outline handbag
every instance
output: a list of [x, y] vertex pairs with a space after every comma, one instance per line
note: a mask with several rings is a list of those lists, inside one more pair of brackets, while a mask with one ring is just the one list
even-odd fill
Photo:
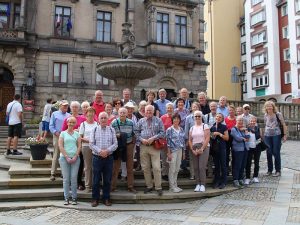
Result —
[[266, 151], [264, 150], [268, 149], [268, 147], [262, 139], [261, 141], [258, 145], [258, 147], [259, 147], [261, 151]]
[[201, 148], [203, 145], [202, 143], [197, 143], [193, 145], [192, 148], [194, 151]]
[[277, 120], [281, 133], [281, 138], [285, 137], [284, 136], [284, 133], [283, 124], [282, 124], [280, 119], [279, 118], [277, 112], [276, 115]]
[[160, 138], [154, 141], [154, 148], [158, 150], [161, 150], [163, 147], [164, 149], [167, 144], [166, 139], [162, 138]]

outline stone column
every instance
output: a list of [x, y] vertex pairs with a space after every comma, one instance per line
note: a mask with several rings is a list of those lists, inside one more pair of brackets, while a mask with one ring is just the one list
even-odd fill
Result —
[[23, 81], [19, 80], [15, 80], [14, 79], [13, 84], [15, 88], [15, 94], [17, 94], [21, 95], [22, 93], [22, 91]]
[[25, 12], [26, 0], [21, 0], [21, 4], [20, 15], [20, 27], [23, 27], [24, 29], [25, 25], [24, 23], [25, 19]]

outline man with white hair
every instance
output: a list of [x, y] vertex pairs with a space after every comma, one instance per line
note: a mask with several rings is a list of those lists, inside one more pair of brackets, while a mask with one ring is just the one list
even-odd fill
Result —
[[[180, 94], [179, 98], [181, 98], [185, 101], [184, 108], [190, 110], [192, 103], [189, 99], [189, 97], [188, 90], [186, 88], [182, 88], [179, 92], [179, 96]], [[175, 100], [174, 103], [174, 108], [177, 108], [177, 100]]]
[[209, 105], [207, 101], [207, 97], [205, 93], [204, 92], [200, 92], [199, 94], [198, 92], [198, 96], [197, 98], [200, 105], [200, 111], [202, 111], [203, 115], [205, 115], [211, 112], [210, 111]]
[[170, 101], [166, 99], [166, 95], [167, 93], [165, 89], [160, 89], [159, 92], [159, 99], [154, 102], [157, 104], [159, 110], [159, 114], [160, 118], [161, 116], [166, 114], [167, 112], [166, 107], [167, 103], [170, 103]]
[[154, 178], [155, 189], [160, 197], [163, 194], [161, 184], [161, 178], [160, 155], [160, 151], [154, 148], [154, 141], [164, 137], [164, 129], [163, 124], [160, 118], [153, 116], [154, 111], [154, 107], [151, 105], [147, 105], [145, 109], [145, 117], [139, 120], [137, 126], [136, 130], [137, 142], [141, 142], [140, 149], [141, 165], [144, 172], [144, 176], [146, 184], [146, 188], [144, 191], [145, 194], [151, 192], [153, 189], [153, 183], [151, 171], [151, 166], [152, 166]]
[[227, 100], [226, 96], [221, 96], [219, 100], [218, 108], [217, 109], [217, 113], [221, 113], [224, 117], [225, 118], [229, 115], [229, 111], [227, 105]]
[[131, 90], [129, 88], [125, 88], [123, 91], [123, 99], [120, 100], [122, 101], [124, 105], [129, 102], [133, 103], [135, 106], [136, 104], [131, 98]]
[[93, 178], [92, 199], [91, 206], [94, 207], [98, 206], [100, 198], [100, 185], [101, 177], [103, 177], [103, 185], [102, 189], [103, 197], [102, 195], [103, 204], [107, 206], [111, 206], [110, 195], [111, 183], [113, 167], [113, 152], [118, 148], [118, 143], [115, 130], [112, 127], [108, 126], [108, 114], [105, 112], [101, 112], [99, 115], [99, 121], [100, 125], [98, 126], [91, 132], [89, 142], [89, 146], [92, 151], [93, 157]]

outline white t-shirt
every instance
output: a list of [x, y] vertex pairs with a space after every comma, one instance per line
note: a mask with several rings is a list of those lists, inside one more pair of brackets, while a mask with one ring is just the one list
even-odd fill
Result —
[[[7, 105], [7, 111], [6, 109], [7, 114], [10, 112], [9, 117], [9, 125], [15, 125], [21, 123], [21, 120], [19, 116], [18, 115], [19, 113], [23, 111], [22, 106], [18, 101], [15, 100], [11, 102]], [[10, 111], [11, 110], [11, 113]]]
[[[90, 135], [93, 129], [97, 126], [97, 122], [94, 121], [92, 124], [87, 123], [87, 121], [83, 121], [85, 122], [81, 123], [79, 130], [79, 134], [84, 136], [82, 137], [85, 138], [89, 139], [90, 137]], [[82, 141], [82, 146], [89, 146], [89, 143], [83, 142]]]
[[42, 121], [50, 122], [50, 117], [52, 104], [47, 103], [44, 108], [43, 114]]
[[250, 132], [249, 133], [250, 137], [248, 141], [248, 144], [250, 148], [256, 148], [256, 138], [254, 133]]

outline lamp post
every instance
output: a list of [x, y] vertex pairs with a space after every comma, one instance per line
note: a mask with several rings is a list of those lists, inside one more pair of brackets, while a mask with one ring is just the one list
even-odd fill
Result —
[[84, 67], [83, 64], [80, 68], [81, 72], [81, 80], [80, 84], [83, 88], [86, 84], [87, 86], [87, 84], [84, 77]]
[[245, 100], [243, 98], [243, 87], [245, 80], [245, 73], [242, 73], [238, 74], [238, 75], [241, 87], [241, 101]]
[[28, 101], [29, 100], [31, 99], [31, 94], [34, 88], [35, 84], [34, 78], [32, 77], [31, 73], [29, 73], [26, 83], [25, 89], [26, 89]]

